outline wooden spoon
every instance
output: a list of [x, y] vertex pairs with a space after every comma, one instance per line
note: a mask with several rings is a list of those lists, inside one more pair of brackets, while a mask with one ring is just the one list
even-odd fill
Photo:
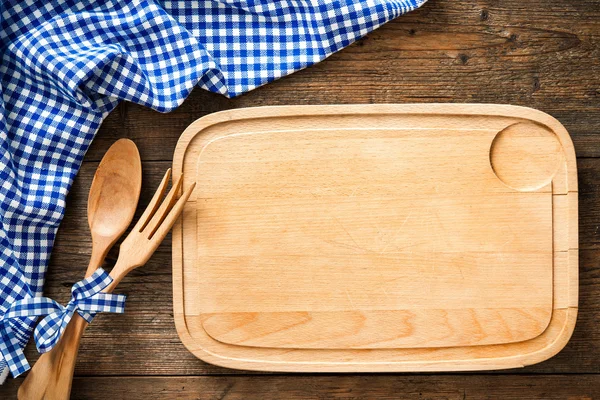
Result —
[[[131, 223], [136, 209], [141, 189], [141, 161], [137, 147], [130, 139], [120, 139], [112, 145], [103, 158], [94, 176], [88, 198], [88, 222], [92, 237], [92, 254], [86, 273], [86, 277], [90, 276], [99, 268], [110, 249]], [[18, 390], [18, 399], [50, 399], [56, 387], [71, 386], [80, 340], [87, 323], [79, 314], [75, 313], [56, 346], [50, 351], [41, 355]]]

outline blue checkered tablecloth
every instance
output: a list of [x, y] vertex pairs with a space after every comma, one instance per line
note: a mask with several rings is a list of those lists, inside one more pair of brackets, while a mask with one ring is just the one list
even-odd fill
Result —
[[[0, 225], [0, 317], [15, 301], [41, 295], [47, 265], [57, 229], [64, 213], [65, 199], [85, 153], [104, 117], [123, 99], [167, 113], [180, 105], [195, 86], [232, 97], [322, 60], [386, 22], [421, 5], [427, 0], [224, 0], [136, 1], [0, 0], [0, 45], [2, 61], [0, 67]], [[16, 362], [10, 356], [25, 346], [37, 321], [36, 316], [0, 320], [0, 352], [3, 356], [0, 367], [6, 373], [7, 361], [14, 376], [26, 371], [29, 365]]]

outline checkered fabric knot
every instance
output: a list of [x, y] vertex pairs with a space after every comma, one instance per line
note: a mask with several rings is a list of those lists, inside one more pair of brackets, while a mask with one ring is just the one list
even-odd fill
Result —
[[71, 319], [76, 312], [90, 324], [96, 313], [101, 312], [124, 313], [126, 295], [103, 293], [101, 292], [114, 281], [107, 272], [100, 267], [94, 274], [87, 278], [74, 284], [71, 290], [71, 299], [66, 307], [47, 297], [30, 297], [15, 302], [0, 319], [0, 330], [5, 343], [14, 343], [14, 346], [1, 346], [0, 350], [14, 377], [30, 368], [21, 350], [18, 339], [11, 323], [19, 318], [45, 316], [36, 327], [34, 334], [37, 349], [41, 353], [48, 352], [56, 345]]

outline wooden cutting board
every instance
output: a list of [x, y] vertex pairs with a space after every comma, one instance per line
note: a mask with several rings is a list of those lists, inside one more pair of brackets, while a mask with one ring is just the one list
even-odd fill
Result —
[[210, 363], [233, 368], [278, 371], [444, 371], [513, 368], [546, 360], [564, 347], [574, 329], [578, 298], [577, 176], [574, 149], [568, 133], [560, 123], [541, 111], [505, 105], [426, 104], [414, 105], [290, 106], [231, 110], [206, 116], [193, 123], [182, 135], [174, 156], [174, 176], [185, 173], [184, 188], [195, 181], [199, 184], [173, 234], [174, 305], [176, 326], [183, 342], [195, 355]]

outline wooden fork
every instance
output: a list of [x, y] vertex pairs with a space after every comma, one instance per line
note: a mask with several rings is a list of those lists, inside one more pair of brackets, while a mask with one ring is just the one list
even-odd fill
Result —
[[[170, 168], [166, 173], [159, 187], [145, 211], [135, 226], [120, 246], [120, 252], [116, 263], [110, 274], [114, 281], [102, 292], [110, 293], [129, 272], [146, 263], [170, 230], [182, 211], [195, 186], [194, 182], [179, 198], [175, 197], [181, 188], [183, 175], [176, 182], [162, 203], [160, 201], [165, 192], [171, 173]], [[59, 342], [51, 351], [40, 356], [36, 364], [20, 387], [18, 393], [18, 399], [23, 400], [59, 399], [64, 400], [69, 400], [76, 357], [80, 339], [87, 324], [83, 318], [73, 318], [68, 325], [75, 324], [74, 330], [68, 327]], [[40, 361], [42, 368], [35, 368]]]

